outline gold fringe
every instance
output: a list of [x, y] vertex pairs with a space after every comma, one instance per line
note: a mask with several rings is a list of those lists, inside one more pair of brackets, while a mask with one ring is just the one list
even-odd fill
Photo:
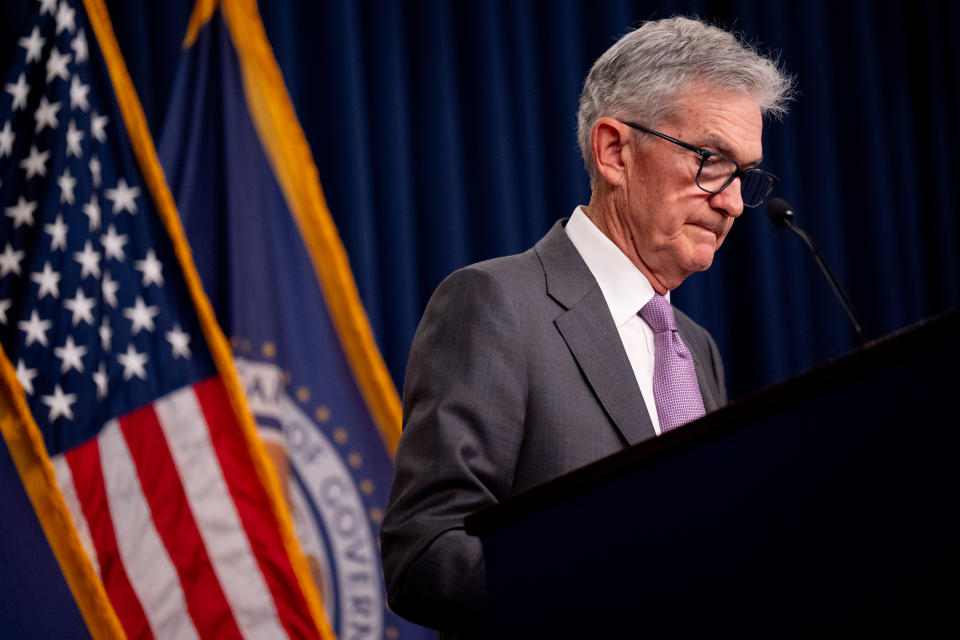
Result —
[[126, 635], [103, 586], [81, 544], [72, 518], [57, 484], [53, 467], [48, 455], [38, 427], [30, 411], [13, 366], [4, 352], [0, 349], [0, 429], [34, 510], [75, 601], [91, 635], [95, 640], [124, 639]]
[[195, 4], [190, 17], [186, 35], [182, 44], [183, 49], [188, 49], [193, 45], [198, 35], [200, 30], [211, 18], [218, 5], [218, 0], [196, 0]]
[[268, 495], [286, 550], [318, 631], [324, 638], [333, 638], [311, 579], [307, 562], [294, 535], [291, 517], [283, 501], [280, 484], [259, 435], [234, 364], [230, 348], [201, 284], [173, 197], [158, 159], [142, 108], [137, 97], [114, 35], [103, 0], [83, 0], [101, 47], [128, 133], [146, 183], [175, 251], [206, 340], [251, 454], [256, 472]]

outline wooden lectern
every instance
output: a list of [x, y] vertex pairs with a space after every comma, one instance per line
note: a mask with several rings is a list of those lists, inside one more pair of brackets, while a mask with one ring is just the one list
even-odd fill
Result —
[[815, 636], [960, 637], [960, 312], [954, 311], [892, 336], [786, 382], [743, 399], [682, 428], [602, 460], [468, 517], [467, 531], [482, 538], [486, 561], [492, 638], [583, 638]]

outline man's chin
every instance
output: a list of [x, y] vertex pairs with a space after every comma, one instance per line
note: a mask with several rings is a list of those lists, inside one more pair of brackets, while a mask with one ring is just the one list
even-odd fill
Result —
[[698, 266], [693, 270], [696, 271], [705, 271], [709, 269], [712, 265], [712, 258], [710, 261], [698, 264]]
[[682, 264], [677, 264], [675, 270], [671, 272], [674, 277], [664, 277], [662, 280], [668, 290], [672, 290], [678, 287], [684, 280], [695, 272], [708, 270], [712, 263], [712, 257], [708, 260], [701, 260], [687, 261]]
[[700, 247], [686, 264], [691, 273], [698, 271], [705, 271], [711, 267], [714, 259], [715, 249], [712, 245], [711, 247]]

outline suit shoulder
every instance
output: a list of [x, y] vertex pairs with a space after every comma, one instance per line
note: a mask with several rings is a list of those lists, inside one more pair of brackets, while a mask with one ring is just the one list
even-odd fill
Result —
[[459, 269], [445, 278], [437, 288], [437, 293], [448, 292], [452, 289], [461, 291], [466, 290], [474, 293], [495, 292], [510, 297], [545, 290], [545, 278], [543, 268], [533, 249], [529, 249], [523, 253], [496, 258], [472, 264]]
[[486, 273], [495, 278], [506, 278], [511, 279], [528, 275], [541, 275], [543, 270], [533, 248], [520, 253], [495, 258], [472, 264], [459, 271], [477, 271]]

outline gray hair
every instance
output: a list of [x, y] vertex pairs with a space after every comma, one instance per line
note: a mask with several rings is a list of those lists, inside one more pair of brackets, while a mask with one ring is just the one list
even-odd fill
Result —
[[697, 20], [683, 17], [675, 17], [645, 23], [622, 37], [594, 63], [585, 81], [580, 98], [578, 117], [578, 138], [587, 171], [593, 184], [598, 176], [591, 149], [591, 131], [598, 119], [605, 116], [633, 120], [655, 129], [670, 112], [676, 100], [695, 82], [703, 81], [721, 89], [741, 92], [755, 98], [764, 116], [782, 117], [787, 112], [787, 104], [793, 97], [793, 78], [780, 69], [779, 61], [759, 54], [755, 49], [732, 33]]

